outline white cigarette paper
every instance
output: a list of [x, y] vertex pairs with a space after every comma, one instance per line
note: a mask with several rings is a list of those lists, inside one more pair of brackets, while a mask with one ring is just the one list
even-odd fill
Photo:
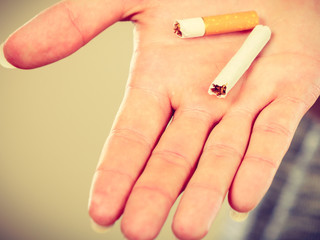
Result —
[[257, 25], [252, 31], [247, 38], [241, 47], [222, 70], [212, 83], [210, 86], [208, 93], [211, 95], [215, 95], [220, 98], [225, 98], [228, 93], [234, 86], [237, 82], [250, 66], [254, 60], [264, 47], [270, 39], [271, 35], [271, 29], [267, 26]]
[[175, 27], [175, 29], [174, 29], [178, 36], [182, 38], [186, 38], [201, 37], [205, 35], [205, 24], [203, 20], [203, 18], [199, 17], [195, 18], [193, 18], [178, 20], [176, 20]]

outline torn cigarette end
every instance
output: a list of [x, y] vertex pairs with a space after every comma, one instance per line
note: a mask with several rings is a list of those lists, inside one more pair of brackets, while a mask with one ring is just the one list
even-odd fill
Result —
[[226, 95], [226, 92], [227, 86], [225, 85], [220, 86], [216, 84], [212, 84], [209, 91], [212, 93], [213, 93], [217, 96], [221, 96]]
[[177, 20], [174, 25], [174, 31], [176, 35], [182, 38], [186, 38], [199, 37], [210, 35], [225, 33], [240, 31], [252, 29], [259, 24], [259, 19], [258, 14], [254, 11], [245, 11], [247, 12], [242, 12], [227, 14], [213, 16], [192, 18], [187, 19]]
[[208, 92], [211, 95], [215, 95], [220, 98], [225, 98], [230, 90], [231, 90], [242, 76], [247, 70], [257, 56], [259, 54], [270, 39], [271, 35], [270, 27], [259, 25], [254, 28], [240, 48], [236, 53], [230, 60], [210, 85]]
[[182, 37], [182, 34], [180, 30], [180, 24], [177, 22], [175, 22], [174, 27], [174, 33], [180, 37]]

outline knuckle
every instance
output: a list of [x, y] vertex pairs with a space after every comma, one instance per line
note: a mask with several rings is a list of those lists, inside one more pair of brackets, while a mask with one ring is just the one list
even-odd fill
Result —
[[249, 107], [243, 106], [239, 106], [232, 108], [226, 115], [226, 117], [233, 117], [249, 119], [253, 119], [255, 117], [255, 113], [254, 110], [250, 109]]
[[276, 135], [284, 137], [290, 139], [293, 135], [293, 131], [286, 126], [283, 125], [273, 121], [270, 121], [268, 122], [257, 124], [254, 125], [253, 132], [259, 132], [259, 131], [264, 133]]
[[134, 182], [136, 178], [129, 173], [125, 171], [117, 169], [106, 168], [105, 169], [103, 165], [99, 165], [95, 171], [95, 174], [101, 174], [101, 173], [106, 175], [110, 175], [114, 177], [117, 176], [122, 178], [123, 179], [127, 179], [128, 181], [133, 183]]
[[281, 102], [281, 103], [286, 105], [287, 106], [292, 106], [296, 109], [302, 109], [304, 111], [308, 111], [306, 110], [310, 107], [306, 100], [301, 97], [284, 96], [275, 101], [276, 102]]
[[207, 190], [213, 193], [218, 197], [221, 198], [221, 202], [222, 200], [222, 199], [225, 195], [226, 194], [226, 190], [223, 190], [223, 188], [216, 186], [215, 185], [211, 183], [199, 182], [194, 182], [190, 184], [189, 183], [188, 188], [194, 188], [200, 190]]
[[214, 114], [207, 110], [207, 109], [200, 107], [182, 107], [184, 108], [180, 109], [180, 116], [184, 116], [185, 118], [189, 118], [194, 119], [203, 123], [207, 125], [211, 123], [215, 118]]
[[111, 138], [118, 138], [131, 142], [135, 142], [144, 146], [148, 146], [149, 149], [153, 148], [152, 147], [152, 141], [142, 133], [137, 130], [135, 130], [132, 128], [114, 128], [113, 130], [112, 128], [111, 135], [110, 133]]
[[242, 158], [242, 153], [235, 147], [229, 144], [221, 143], [216, 143], [208, 145], [204, 149], [203, 154], [207, 154], [213, 157], [218, 158], [230, 158], [228, 157], [235, 158]]
[[249, 155], [245, 157], [244, 161], [257, 161], [257, 162], [266, 164], [273, 169], [277, 169], [278, 163], [277, 165], [276, 161], [270, 158], [265, 157], [256, 155]]
[[80, 29], [81, 24], [78, 23], [77, 18], [75, 15], [73, 10], [72, 9], [72, 4], [71, 6], [70, 2], [64, 1], [62, 2], [61, 3], [63, 7], [64, 7], [66, 11], [70, 21], [75, 30], [79, 33], [80, 38], [82, 42], [82, 45], [86, 44], [88, 41], [85, 37], [81, 28]]
[[153, 186], [155, 185], [150, 186], [145, 184], [146, 185], [141, 185], [135, 186], [133, 190], [136, 191], [141, 191], [148, 192], [152, 194], [156, 193], [154, 194], [160, 195], [165, 199], [171, 203], [174, 202], [175, 198], [175, 196], [165, 189], [160, 185], [158, 186]]
[[152, 156], [157, 158], [162, 161], [164, 161], [168, 163], [176, 166], [181, 167], [188, 171], [192, 168], [192, 165], [191, 160], [184, 155], [176, 151], [168, 150], [160, 150], [153, 152]]

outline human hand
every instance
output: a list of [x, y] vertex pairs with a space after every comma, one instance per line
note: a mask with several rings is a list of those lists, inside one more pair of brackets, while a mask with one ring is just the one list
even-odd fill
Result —
[[[213, 2], [208, 0], [172, 1], [137, 1], [76, 0], [61, 3], [43, 13], [10, 37], [5, 46], [6, 56], [11, 63], [20, 68], [33, 68], [53, 62], [72, 53], [109, 25], [122, 19], [135, 21], [135, 48], [125, 97], [102, 153], [95, 175], [90, 198], [90, 215], [99, 225], [112, 225], [123, 212], [122, 231], [129, 239], [152, 239], [158, 234], [173, 203], [181, 191], [185, 190], [174, 219], [173, 230], [178, 237], [184, 239], [195, 239], [204, 237], [228, 190], [230, 205], [237, 211], [248, 212], [258, 204], [267, 190], [293, 136], [295, 129], [303, 115], [319, 96], [320, 90], [319, 65], [320, 53], [317, 45], [320, 39], [319, 16], [319, 5], [314, 1], [290, 1], [290, 5], [284, 1], [233, 1]], [[172, 25], [175, 19], [242, 11], [255, 9], [272, 31], [272, 39], [247, 72], [224, 100], [206, 94], [210, 83], [242, 44], [248, 32], [219, 35], [194, 39], [179, 39], [172, 33]], [[166, 127], [172, 116], [172, 122]]]

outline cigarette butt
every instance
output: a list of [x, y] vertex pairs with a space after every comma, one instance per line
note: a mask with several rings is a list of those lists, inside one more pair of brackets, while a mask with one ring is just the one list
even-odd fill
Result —
[[200, 37], [210, 35], [225, 33], [247, 30], [252, 29], [259, 24], [259, 19], [258, 14], [254, 11], [246, 11], [248, 12], [243, 12], [212, 16], [204, 17], [191, 18], [187, 19], [177, 20], [174, 25], [174, 31], [179, 37], [184, 38]]
[[248, 212], [238, 212], [232, 209], [230, 211], [230, 215], [231, 219], [237, 222], [242, 222], [246, 220], [249, 214]]
[[254, 60], [264, 47], [270, 39], [271, 35], [270, 27], [259, 25], [254, 28], [238, 51], [237, 52], [226, 65], [211, 84], [208, 93], [211, 95], [215, 95], [220, 98], [226, 97], [228, 93], [234, 86], [241, 77], [250, 66]]

